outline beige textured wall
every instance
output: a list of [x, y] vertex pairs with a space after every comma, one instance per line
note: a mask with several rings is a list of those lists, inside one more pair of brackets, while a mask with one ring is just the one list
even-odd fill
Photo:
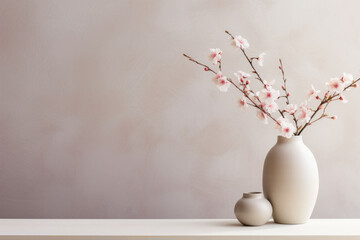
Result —
[[[277, 59], [282, 57], [294, 100], [302, 101], [311, 83], [320, 88], [331, 77], [350, 71], [356, 77], [360, 77], [360, 27], [359, 1], [158, 1], [78, 1], [26, 0], [20, 1], [0, 1], [0, 217], [51, 218], [233, 218], [233, 205], [244, 191], [261, 190], [262, 164], [267, 151], [275, 143], [277, 132], [257, 120], [253, 111], [241, 112], [237, 105], [238, 92], [231, 90], [225, 94], [219, 92], [210, 80], [211, 76], [184, 59], [181, 54], [186, 52], [201, 60], [207, 61], [208, 48], [219, 47], [224, 51], [224, 72], [231, 76], [234, 70], [248, 70], [245, 60], [229, 45], [224, 29], [245, 36], [251, 44], [250, 53], [256, 55], [264, 50], [268, 54], [261, 72], [266, 78], [280, 80]], [[304, 139], [317, 158], [320, 172], [320, 193], [313, 217], [360, 217], [360, 150], [359, 146], [360, 136], [360, 91], [349, 92], [350, 102], [346, 105], [336, 104], [329, 109], [340, 117], [338, 121], [324, 121], [304, 132]]]

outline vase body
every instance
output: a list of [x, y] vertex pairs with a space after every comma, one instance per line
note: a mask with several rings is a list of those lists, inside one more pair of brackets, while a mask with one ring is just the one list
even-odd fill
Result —
[[249, 226], [259, 226], [265, 224], [270, 218], [272, 214], [272, 207], [270, 203], [264, 196], [261, 192], [251, 192], [247, 193], [244, 193], [242, 198], [236, 203], [234, 210], [235, 215], [241, 224]]
[[318, 167], [315, 158], [309, 148], [305, 146], [301, 136], [295, 136], [287, 138], [278, 135], [278, 141], [268, 153], [265, 160], [263, 172], [263, 189], [265, 197], [271, 202], [273, 209], [273, 217], [275, 222], [283, 224], [300, 224], [305, 223], [309, 220], [315, 205], [318, 193], [319, 183]]

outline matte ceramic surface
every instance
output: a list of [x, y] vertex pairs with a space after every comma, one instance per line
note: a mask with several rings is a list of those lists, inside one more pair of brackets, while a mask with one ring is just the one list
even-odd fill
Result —
[[236, 203], [234, 211], [236, 217], [242, 225], [255, 226], [259, 226], [265, 224], [270, 218], [272, 214], [272, 207], [270, 203], [264, 196], [261, 192], [252, 192], [248, 193], [244, 193], [242, 198]]
[[281, 136], [279, 136], [276, 144], [268, 153], [265, 160], [263, 172], [263, 189], [265, 197], [271, 202], [273, 209], [273, 218], [276, 223], [291, 224], [298, 224], [305, 223], [309, 220], [315, 205], [318, 193], [319, 183], [318, 169], [316, 161], [312, 153], [304, 143], [301, 136], [295, 136], [289, 139]]

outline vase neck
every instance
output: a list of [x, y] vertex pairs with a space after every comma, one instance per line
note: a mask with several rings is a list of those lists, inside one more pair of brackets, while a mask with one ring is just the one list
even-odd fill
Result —
[[297, 142], [302, 143], [303, 141], [302, 136], [293, 136], [289, 138], [284, 137], [282, 136], [278, 136], [277, 143], [292, 143]]

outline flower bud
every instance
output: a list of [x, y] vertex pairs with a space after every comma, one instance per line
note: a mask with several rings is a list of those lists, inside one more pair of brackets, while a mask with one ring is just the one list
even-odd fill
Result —
[[209, 71], [209, 68], [205, 67], [204, 70], [205, 71]]
[[315, 99], [320, 100], [320, 97], [318, 96], [315, 97], [317, 98]]
[[337, 116], [332, 116], [331, 119], [336, 120], [337, 118]]
[[320, 104], [319, 109], [322, 109], [323, 107], [323, 105], [321, 105]]
[[288, 98], [290, 95], [289, 91], [287, 94]]
[[285, 86], [282, 86], [282, 89], [285, 90]]
[[358, 87], [358, 84], [354, 84], [353, 87], [356, 88]]
[[246, 84], [247, 85], [250, 83], [247, 79]]

